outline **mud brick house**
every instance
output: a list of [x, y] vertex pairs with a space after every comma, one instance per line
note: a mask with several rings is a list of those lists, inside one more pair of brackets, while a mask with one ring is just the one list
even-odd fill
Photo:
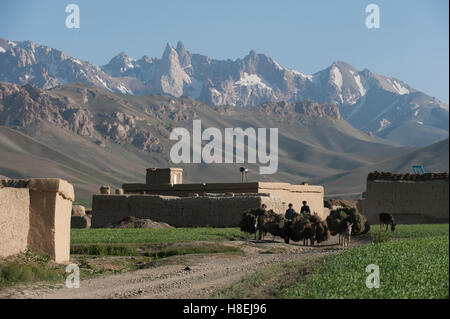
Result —
[[328, 211], [323, 207], [324, 191], [323, 186], [307, 185], [294, 185], [287, 183], [253, 182], [241, 183], [205, 183], [183, 184], [183, 170], [179, 168], [148, 168], [146, 176], [146, 183], [122, 184], [124, 194], [104, 195], [93, 195], [93, 212], [92, 227], [104, 227], [111, 223], [118, 222], [129, 215], [141, 218], [149, 218], [155, 221], [165, 222], [177, 227], [203, 226], [224, 227], [237, 226], [244, 211], [266, 204], [271, 209], [278, 213], [284, 213], [287, 208], [288, 203], [293, 203], [295, 208], [299, 210], [303, 200], [307, 201], [312, 210], [324, 219]]

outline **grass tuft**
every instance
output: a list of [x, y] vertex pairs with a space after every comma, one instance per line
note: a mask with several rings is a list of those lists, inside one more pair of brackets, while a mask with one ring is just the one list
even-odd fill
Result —
[[64, 267], [52, 262], [49, 256], [35, 254], [29, 250], [24, 253], [19, 255], [9, 257], [1, 260], [0, 267], [0, 288], [11, 286], [19, 283], [38, 282], [44, 281], [47, 282], [52, 282], [64, 279]]
[[133, 256], [137, 255], [135, 247], [126, 246], [122, 245], [98, 244], [87, 244], [83, 245], [80, 244], [76, 245], [71, 245], [71, 254], [82, 255], [87, 255], [110, 256]]

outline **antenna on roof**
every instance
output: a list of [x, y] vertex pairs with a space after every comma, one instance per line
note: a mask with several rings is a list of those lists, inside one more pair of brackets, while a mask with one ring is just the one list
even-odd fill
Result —
[[245, 179], [247, 172], [248, 174], [248, 169], [244, 167], [240, 167], [240, 171], [242, 175], [242, 183], [244, 183], [244, 181], [246, 178]]

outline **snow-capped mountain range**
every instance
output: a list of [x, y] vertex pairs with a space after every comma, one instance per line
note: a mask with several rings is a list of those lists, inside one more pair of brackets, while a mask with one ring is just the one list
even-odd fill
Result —
[[357, 128], [388, 139], [396, 143], [406, 145], [426, 145], [441, 139], [448, 137], [448, 105], [415, 89], [398, 79], [381, 76], [366, 69], [359, 71], [345, 62], [336, 62], [322, 71], [309, 75], [283, 67], [269, 57], [252, 51], [242, 59], [232, 60], [215, 60], [203, 55], [190, 53], [180, 41], [176, 47], [167, 45], [161, 58], [152, 58], [145, 56], [137, 60], [122, 52], [110, 60], [108, 64], [100, 67], [67, 55], [61, 51], [29, 41], [20, 42], [0, 39], [0, 80], [20, 84], [31, 84], [44, 89], [49, 89], [61, 84], [81, 82], [113, 92], [140, 95], [154, 93], [166, 94], [177, 97], [188, 96], [211, 105], [251, 106], [270, 101], [298, 101], [304, 99], [330, 103], [339, 106], [342, 117]]

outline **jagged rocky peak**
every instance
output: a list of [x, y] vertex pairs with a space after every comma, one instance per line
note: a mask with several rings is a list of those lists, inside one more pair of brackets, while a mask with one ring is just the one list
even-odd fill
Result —
[[[168, 43], [161, 58], [150, 58], [146, 56], [136, 60], [123, 53], [119, 54], [101, 69], [85, 61], [66, 57], [63, 52], [29, 42], [14, 42], [7, 40], [0, 40], [0, 80], [22, 85], [28, 83], [47, 89], [62, 84], [81, 82], [112, 92], [142, 95], [157, 93], [171, 95], [177, 97], [185, 95], [211, 105], [252, 106], [266, 102], [295, 101], [306, 99], [334, 104], [339, 107], [340, 114], [355, 127], [369, 131], [383, 137], [391, 133], [394, 137], [406, 134], [390, 132], [397, 129], [404, 130], [422, 131], [430, 136], [430, 143], [448, 134], [448, 122], [442, 123], [446, 111], [448, 119], [448, 105], [417, 91], [398, 79], [379, 75], [366, 69], [360, 71], [343, 61], [335, 61], [328, 67], [311, 75], [306, 75], [298, 71], [285, 68], [267, 56], [252, 50], [243, 59], [229, 60], [216, 60], [200, 54], [191, 54], [180, 40], [174, 47]], [[440, 129], [439, 134], [431, 133], [435, 128]]]
[[103, 68], [109, 75], [114, 76], [120, 76], [128, 70], [134, 68], [136, 60], [130, 57], [124, 52], [120, 52], [120, 53], [111, 59], [108, 64], [104, 65]]
[[178, 55], [176, 51], [170, 43], [168, 42], [166, 45], [165, 49], [162, 56], [162, 59], [166, 59], [170, 57], [170, 56], [174, 56], [174, 55], [178, 56]]
[[180, 65], [184, 68], [192, 67], [191, 56], [190, 52], [185, 49], [184, 44], [180, 41], [178, 41], [176, 49], [176, 51], [178, 54]]
[[153, 59], [146, 55], [143, 55], [145, 56], [141, 56], [143, 57], [137, 61], [141, 64], [142, 63], [151, 64], [153, 63]]
[[17, 44], [13, 41], [8, 40], [3, 38], [0, 38], [0, 54], [5, 52], [9, 50], [11, 48], [15, 47]]
[[183, 45], [182, 41], [178, 41], [177, 44], [176, 51], [179, 53], [187, 52], [186, 51], [184, 44]]

